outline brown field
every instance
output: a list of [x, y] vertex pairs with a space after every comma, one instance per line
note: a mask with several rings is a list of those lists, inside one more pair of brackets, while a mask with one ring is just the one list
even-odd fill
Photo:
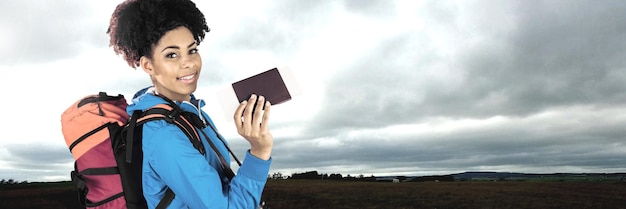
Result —
[[[411, 182], [396, 183], [380, 182], [364, 182], [305, 180], [269, 180], [264, 193], [264, 197], [271, 209], [298, 208], [331, 208], [342, 209], [361, 208], [365, 209], [384, 208], [465, 209], [470, 208], [491, 209], [533, 208], [546, 209], [587, 209], [591, 208], [606, 209], [626, 208], [626, 183], [610, 182]], [[78, 208], [75, 191], [70, 183], [40, 186], [13, 186], [0, 188], [0, 208], [7, 209], [24, 209], [36, 208], [41, 209], [64, 208]]]

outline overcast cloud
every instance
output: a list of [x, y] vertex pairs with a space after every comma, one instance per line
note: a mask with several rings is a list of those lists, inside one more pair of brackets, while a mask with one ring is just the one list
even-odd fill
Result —
[[[377, 1], [291, 1], [278, 1], [197, 1], [212, 30], [199, 48], [204, 63], [201, 84], [196, 94], [210, 103], [205, 108], [240, 157], [249, 146], [237, 135], [231, 121], [225, 120], [213, 92], [237, 80], [276, 66], [290, 66], [303, 92], [291, 101], [273, 107], [272, 130], [275, 138], [272, 171], [287, 174], [316, 170], [322, 173], [378, 175], [418, 175], [447, 174], [466, 171], [557, 172], [626, 172], [626, 45], [626, 1]], [[111, 12], [120, 1], [98, 2], [71, 0], [53, 2], [2, 0], [0, 27], [2, 32], [0, 66], [6, 74], [0, 81], [5, 102], [0, 105], [14, 122], [6, 122], [0, 129], [4, 135], [0, 149], [0, 178], [35, 181], [68, 180], [73, 161], [60, 130], [60, 115], [65, 108], [83, 95], [104, 91], [132, 96], [135, 91], [150, 84], [141, 70], [133, 70], [109, 48], [106, 30]]]

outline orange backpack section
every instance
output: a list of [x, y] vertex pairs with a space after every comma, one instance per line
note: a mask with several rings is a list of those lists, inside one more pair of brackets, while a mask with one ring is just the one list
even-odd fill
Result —
[[[78, 101], [64, 111], [61, 118], [62, 130], [67, 145], [70, 149], [75, 160], [79, 159], [83, 154], [92, 148], [110, 137], [108, 130], [104, 130], [109, 123], [116, 123], [120, 126], [124, 126], [129, 118], [129, 116], [126, 111], [128, 104], [122, 95], [114, 96], [110, 96], [105, 93], [101, 93], [98, 95], [89, 95]], [[84, 133], [94, 133], [90, 135]]]

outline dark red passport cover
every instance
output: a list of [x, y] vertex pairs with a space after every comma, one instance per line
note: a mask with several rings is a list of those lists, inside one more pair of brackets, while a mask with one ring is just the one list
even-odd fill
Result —
[[239, 102], [246, 100], [253, 94], [260, 96], [264, 96], [266, 100], [270, 102], [273, 105], [282, 103], [291, 99], [292, 98], [287, 88], [281, 75], [277, 68], [274, 68], [269, 70], [250, 77], [234, 83], [233, 82], [232, 86]]

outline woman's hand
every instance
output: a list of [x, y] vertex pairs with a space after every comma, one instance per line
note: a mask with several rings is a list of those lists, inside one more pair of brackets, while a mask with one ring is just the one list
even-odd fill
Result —
[[[253, 94], [248, 101], [244, 100], [235, 111], [234, 118], [238, 133], [248, 141], [251, 146], [250, 153], [260, 159], [265, 160], [269, 160], [270, 158], [273, 145], [273, 138], [269, 130], [268, 125], [271, 105], [269, 101], [266, 102], [263, 96], [260, 95], [257, 102], [257, 96]], [[255, 105], [255, 100], [256, 102], [256, 108]]]

